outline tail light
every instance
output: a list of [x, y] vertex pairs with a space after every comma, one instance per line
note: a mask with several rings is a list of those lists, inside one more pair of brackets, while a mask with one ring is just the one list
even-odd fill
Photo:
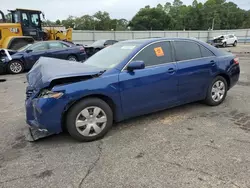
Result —
[[234, 59], [234, 64], [239, 64], [239, 58], [237, 57], [235, 58]]
[[81, 52], [85, 52], [85, 48], [83, 47], [81, 47], [79, 48]]

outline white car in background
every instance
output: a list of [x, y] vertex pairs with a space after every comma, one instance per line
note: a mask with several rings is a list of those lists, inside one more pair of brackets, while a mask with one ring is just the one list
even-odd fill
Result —
[[221, 35], [217, 37], [214, 37], [213, 41], [212, 42], [213, 45], [217, 47], [220, 46], [226, 47], [226, 46], [230, 45], [237, 46], [238, 39], [237, 38], [234, 34], [230, 34], [226, 35]]

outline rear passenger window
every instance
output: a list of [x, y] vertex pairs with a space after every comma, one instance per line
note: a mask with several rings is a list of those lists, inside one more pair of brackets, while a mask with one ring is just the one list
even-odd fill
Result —
[[200, 46], [201, 52], [202, 57], [210, 57], [215, 55], [211, 52], [211, 51], [206, 48], [202, 46]]
[[181, 61], [193, 59], [201, 58], [201, 54], [199, 45], [193, 42], [185, 41], [176, 41], [174, 42], [175, 46], [175, 50], [176, 58], [177, 61]]
[[59, 49], [63, 48], [63, 47], [62, 43], [58, 42], [52, 42], [50, 43], [49, 44], [49, 48], [52, 49]]
[[134, 61], [140, 60], [144, 61], [146, 67], [147, 66], [152, 66], [166, 63], [171, 62], [173, 62], [171, 48], [170, 42], [159, 42], [151, 45], [142, 50], [133, 60]]

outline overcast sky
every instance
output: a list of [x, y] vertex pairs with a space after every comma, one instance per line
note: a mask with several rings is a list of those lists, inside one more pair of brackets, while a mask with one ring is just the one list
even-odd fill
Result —
[[[154, 6], [160, 3], [164, 5], [167, 1], [172, 2], [174, 1], [162, 0], [43, 0], [39, 1], [35, 0], [1, 0], [1, 10], [6, 13], [8, 9], [22, 8], [35, 9], [41, 10], [45, 13], [46, 19], [53, 20], [59, 19], [61, 20], [66, 18], [70, 15], [75, 16], [81, 16], [85, 14], [89, 14], [91, 15], [100, 10], [109, 12], [112, 18], [122, 18], [131, 19], [139, 9], [147, 5]], [[237, 4], [241, 8], [249, 10], [250, 8], [250, 0], [230, 0]], [[191, 4], [193, 0], [181, 0], [186, 4]], [[200, 0], [200, 2], [204, 2], [206, 0]]]

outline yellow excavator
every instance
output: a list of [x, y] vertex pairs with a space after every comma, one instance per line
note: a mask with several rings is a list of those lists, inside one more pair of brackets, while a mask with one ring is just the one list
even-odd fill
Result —
[[40, 10], [19, 9], [14, 10], [9, 10], [11, 17], [11, 23], [6, 23], [6, 19], [2, 11], [0, 11], [0, 48], [11, 49], [16, 50], [30, 43], [34, 43], [36, 41], [59, 40], [67, 41], [72, 43], [72, 33], [73, 29], [71, 27], [64, 32], [59, 30], [54, 27], [49, 27], [43, 28], [42, 26], [41, 15], [44, 19], [44, 15]]

